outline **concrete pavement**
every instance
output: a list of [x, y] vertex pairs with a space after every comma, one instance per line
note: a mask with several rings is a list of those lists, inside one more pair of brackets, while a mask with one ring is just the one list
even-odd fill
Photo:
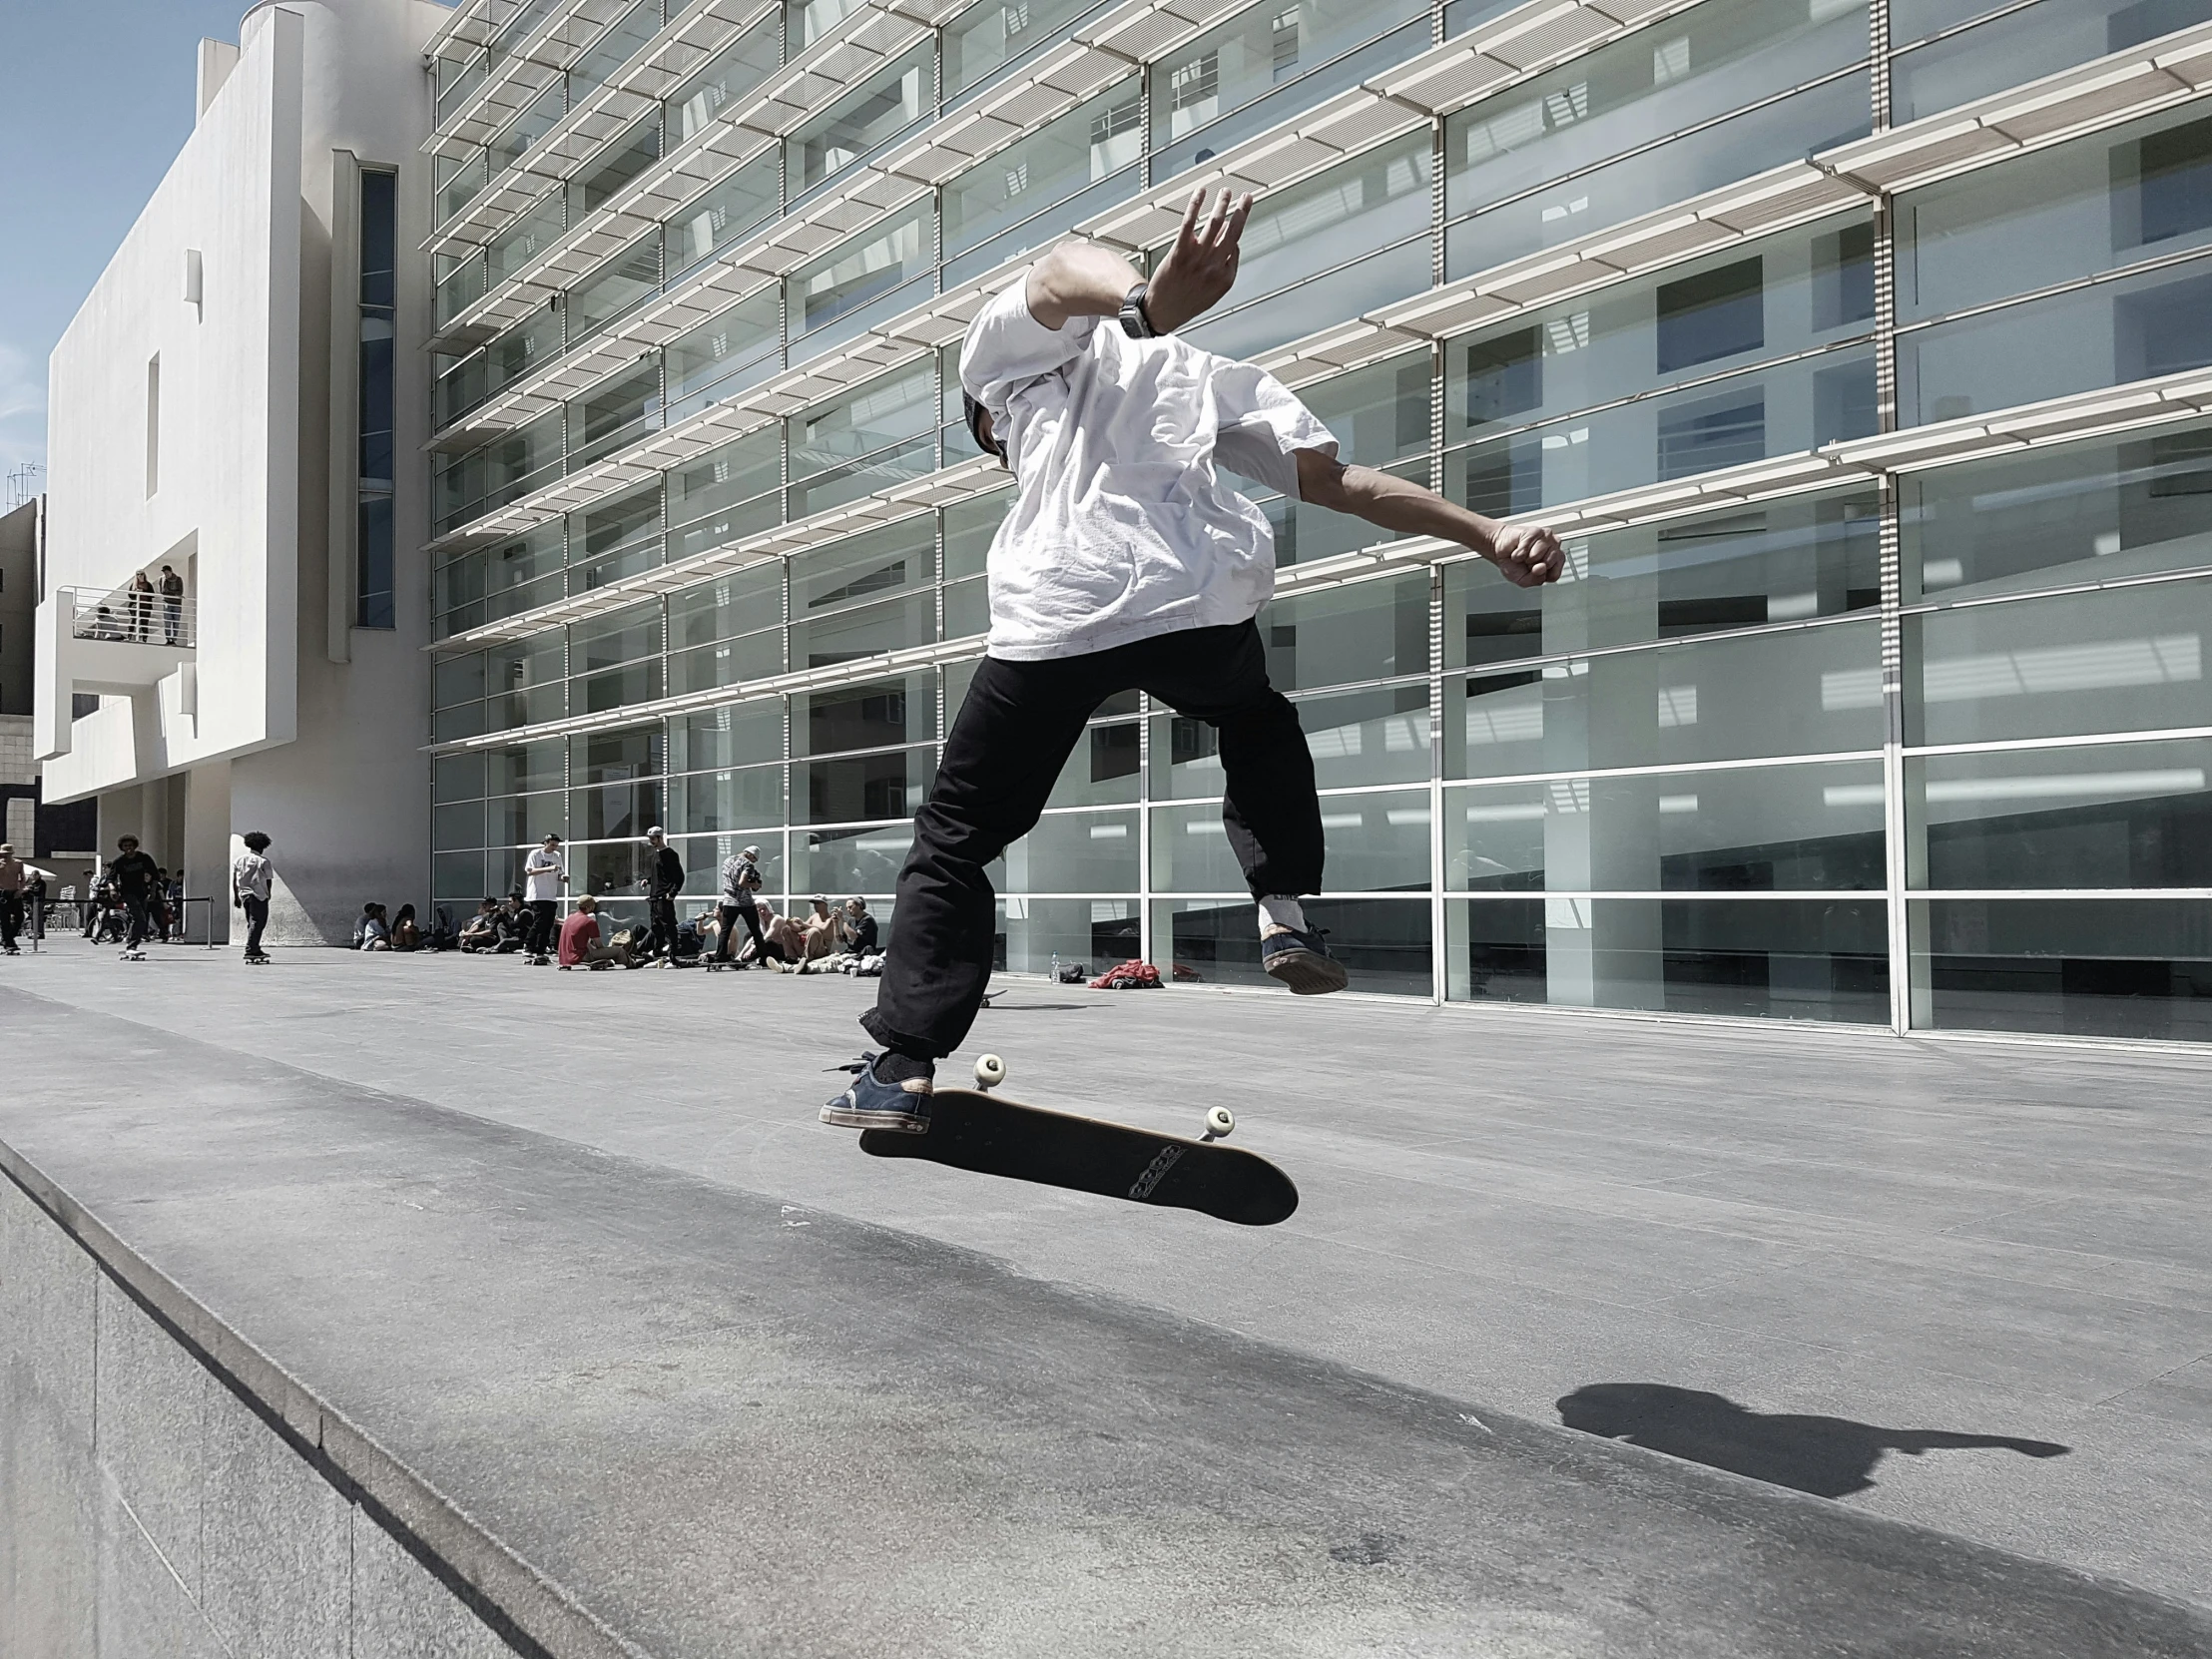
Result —
[[[1298, 1218], [1265, 1234], [861, 1157], [811, 1120], [827, 1061], [850, 1052], [862, 985], [759, 975], [555, 975], [504, 961], [299, 955], [264, 971], [188, 950], [136, 966], [68, 948], [0, 978], [50, 1001], [0, 997], [8, 1039], [89, 1063], [107, 1043], [194, 1056], [198, 1069], [280, 1059], [285, 1076], [455, 1111], [691, 1178], [734, 1203], [761, 1194], [808, 1220], [842, 1217], [973, 1250], [1062, 1293], [1217, 1329], [1442, 1396], [1605, 1433], [2185, 1596], [2204, 1594], [2209, 1453], [2201, 1406], [2212, 1337], [2212, 1283], [2201, 1228], [2206, 1062], [2187, 1056], [1900, 1043], [1862, 1034], [1724, 1029], [1175, 992], [1130, 997], [1021, 985], [976, 1033], [1013, 1062], [1015, 1096], [1182, 1125], [1222, 1097], [1246, 1119], [1239, 1139], [1290, 1167], [1307, 1195]], [[55, 1028], [71, 1006], [127, 1020], [90, 1039]], [[0, 1140], [45, 1118], [10, 1090]], [[41, 1071], [54, 1099], [94, 1074], [74, 1062]], [[426, 1206], [447, 1189], [434, 1169], [405, 1177]], [[141, 1088], [163, 1075], [153, 1058], [130, 1073]]]

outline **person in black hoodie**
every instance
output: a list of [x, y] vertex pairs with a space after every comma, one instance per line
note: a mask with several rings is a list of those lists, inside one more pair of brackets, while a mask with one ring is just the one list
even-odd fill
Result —
[[662, 827], [652, 827], [647, 833], [649, 848], [646, 879], [651, 927], [650, 953], [660, 958], [660, 966], [671, 968], [687, 965], [679, 959], [676, 949], [678, 925], [675, 900], [684, 885], [685, 873], [680, 857], [667, 840]]
[[151, 928], [151, 903], [160, 868], [153, 857], [142, 851], [137, 837], [126, 834], [118, 840], [119, 854], [108, 868], [108, 876], [122, 896], [129, 915], [129, 928], [124, 955], [139, 956]]

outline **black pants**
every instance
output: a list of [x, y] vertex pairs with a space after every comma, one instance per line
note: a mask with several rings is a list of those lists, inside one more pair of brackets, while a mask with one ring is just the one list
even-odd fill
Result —
[[531, 900], [532, 923], [526, 946], [526, 953], [533, 955], [550, 955], [555, 945], [557, 900]]
[[675, 960], [678, 923], [674, 893], [654, 893], [649, 895], [650, 941], [650, 952], [670, 960]]
[[859, 1021], [877, 1043], [917, 1058], [943, 1058], [962, 1042], [981, 1003], [992, 967], [996, 900], [984, 867], [1033, 827], [1088, 718], [1107, 697], [1134, 688], [1218, 729], [1226, 783], [1223, 817], [1229, 839], [1254, 897], [1318, 891], [1323, 876], [1324, 844], [1313, 763], [1294, 707], [1269, 685], [1258, 629], [1247, 624], [1182, 631], [1101, 652], [1042, 662], [983, 661], [952, 727], [929, 798], [916, 818], [914, 843], [896, 883], [893, 944], [885, 959], [876, 1006]]
[[269, 901], [249, 893], [242, 895], [241, 902], [248, 921], [248, 930], [245, 942], [245, 954], [249, 956], [262, 954], [262, 938], [269, 916]]
[[23, 926], [23, 901], [19, 892], [12, 890], [0, 891], [0, 948], [11, 950], [17, 949], [17, 937]]
[[758, 905], [749, 900], [741, 905], [722, 902], [718, 905], [719, 926], [716, 953], [717, 960], [727, 962], [734, 958], [735, 950], [734, 932], [736, 923], [742, 919], [750, 936], [757, 960], [781, 959], [782, 951], [766, 939], [760, 924]]
[[126, 889], [124, 896], [129, 916], [129, 928], [125, 947], [134, 950], [142, 946], [151, 932], [151, 901], [149, 893], [136, 892]]

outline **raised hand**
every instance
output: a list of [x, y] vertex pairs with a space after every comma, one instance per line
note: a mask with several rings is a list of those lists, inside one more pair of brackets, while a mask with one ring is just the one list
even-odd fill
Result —
[[1176, 330], [1217, 303], [1231, 290], [1237, 274], [1241, 235], [1254, 203], [1251, 194], [1232, 202], [1231, 193], [1225, 188], [1208, 212], [1206, 190], [1200, 189], [1190, 199], [1176, 241], [1149, 281], [1144, 305], [1154, 327], [1162, 331]]
[[1493, 546], [1487, 556], [1506, 580], [1518, 587], [1535, 587], [1555, 581], [1564, 569], [1564, 553], [1556, 535], [1548, 528], [1538, 525], [1499, 526], [1492, 540]]

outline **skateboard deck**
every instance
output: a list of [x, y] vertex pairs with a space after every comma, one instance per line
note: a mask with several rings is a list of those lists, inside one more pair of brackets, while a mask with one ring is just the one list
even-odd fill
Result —
[[1300, 1198], [1293, 1180], [1263, 1157], [1210, 1140], [1190, 1139], [1103, 1120], [1029, 1106], [990, 1092], [941, 1088], [931, 1095], [931, 1128], [922, 1136], [871, 1128], [859, 1135], [861, 1149], [877, 1157], [920, 1159], [956, 1168], [1147, 1204], [1196, 1210], [1239, 1225], [1272, 1226], [1294, 1214]]

